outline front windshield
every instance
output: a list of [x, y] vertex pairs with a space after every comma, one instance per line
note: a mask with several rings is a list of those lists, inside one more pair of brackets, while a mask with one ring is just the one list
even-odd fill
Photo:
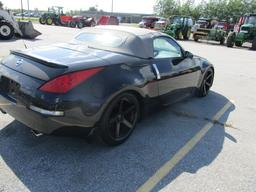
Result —
[[247, 24], [251, 24], [256, 25], [256, 16], [251, 16], [247, 17], [247, 18], [245, 22]]
[[206, 24], [208, 22], [205, 20], [199, 20], [195, 23], [202, 24]]
[[90, 33], [84, 32], [82, 33], [81, 33], [75, 37], [75, 41], [80, 43], [85, 44], [92, 47], [95, 46], [101, 46], [108, 47], [112, 47], [112, 48], [120, 46], [123, 42], [123, 38], [119, 36], [115, 35], [112, 34], [108, 32], [102, 33]]
[[171, 23], [174, 24], [181, 24], [183, 19], [184, 18], [178, 17], [172, 17], [170, 20]]

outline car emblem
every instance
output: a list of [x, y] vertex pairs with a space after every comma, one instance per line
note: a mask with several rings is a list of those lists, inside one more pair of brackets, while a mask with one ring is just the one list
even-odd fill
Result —
[[20, 66], [23, 62], [23, 59], [18, 59], [16, 63], [16, 67]]

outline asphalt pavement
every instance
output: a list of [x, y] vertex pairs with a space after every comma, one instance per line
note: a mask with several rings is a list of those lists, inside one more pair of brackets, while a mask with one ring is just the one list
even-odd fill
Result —
[[[7, 115], [0, 114], [0, 192], [30, 191], [34, 192], [57, 191], [83, 191], [112, 192], [149, 191], [200, 192], [204, 191], [211, 192], [219, 191], [224, 192], [256, 192], [256, 140], [256, 117], [256, 52], [250, 50], [246, 47], [238, 48], [228, 48], [212, 42], [179, 41], [181, 45], [186, 49], [197, 55], [203, 56], [213, 63], [215, 67], [215, 80], [212, 90], [206, 98], [191, 98], [171, 106], [159, 109], [141, 121], [132, 135], [127, 142], [120, 146], [111, 148], [94, 141], [89, 143], [85, 139], [77, 137], [62, 137], [50, 136], [34, 137], [28, 128]], [[44, 33], [35, 40], [11, 40], [6, 42], [0, 41], [0, 57], [7, 55], [10, 49], [19, 49], [24, 48], [24, 42], [29, 47], [68, 41], [81, 30], [62, 27], [35, 25], [36, 29]]]

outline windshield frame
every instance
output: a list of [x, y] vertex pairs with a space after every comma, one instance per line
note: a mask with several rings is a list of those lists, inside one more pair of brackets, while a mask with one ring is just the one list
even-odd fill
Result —
[[256, 15], [253, 15], [246, 17], [244, 24], [251, 24], [256, 25]]

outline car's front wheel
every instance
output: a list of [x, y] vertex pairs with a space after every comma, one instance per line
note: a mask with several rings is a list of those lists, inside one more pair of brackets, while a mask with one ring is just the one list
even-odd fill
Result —
[[204, 97], [209, 94], [210, 89], [212, 86], [214, 78], [214, 72], [212, 68], [211, 68], [207, 70], [204, 76], [200, 87], [198, 91], [198, 96], [200, 97]]
[[132, 94], [128, 93], [123, 93], [115, 98], [110, 104], [107, 108], [101, 120], [99, 127], [99, 131], [98, 133], [102, 141], [108, 145], [114, 146], [117, 145], [121, 144], [127, 140], [133, 131], [139, 118], [140, 112], [140, 107], [139, 102], [136, 96]]

